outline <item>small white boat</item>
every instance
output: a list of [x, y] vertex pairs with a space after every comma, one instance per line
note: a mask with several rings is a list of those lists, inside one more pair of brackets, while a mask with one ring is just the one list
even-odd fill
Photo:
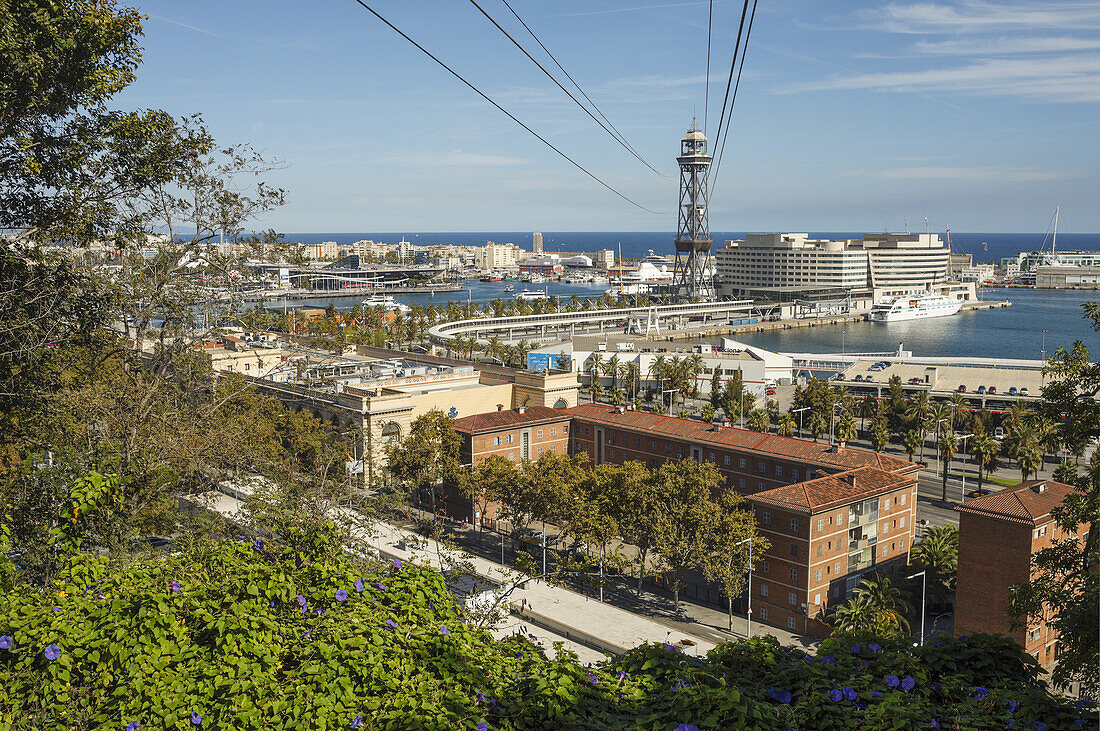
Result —
[[517, 301], [527, 301], [544, 300], [548, 299], [547, 293], [542, 291], [525, 289], [520, 292], [515, 293], [513, 296]]
[[365, 307], [376, 308], [380, 307], [388, 311], [395, 311], [403, 313], [407, 312], [411, 309], [406, 305], [395, 300], [392, 296], [379, 293], [363, 300], [361, 304]]
[[507, 292], [513, 292], [515, 289], [514, 285], [510, 284], [509, 284], [504, 287], [504, 291]]
[[947, 316], [953, 315], [959, 312], [962, 306], [962, 301], [941, 295], [928, 293], [917, 296], [911, 296], [890, 298], [874, 304], [867, 316], [868, 320], [874, 322], [891, 322]]

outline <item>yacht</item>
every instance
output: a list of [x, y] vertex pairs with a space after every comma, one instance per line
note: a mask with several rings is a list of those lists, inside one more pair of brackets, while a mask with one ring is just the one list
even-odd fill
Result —
[[650, 249], [647, 256], [641, 259], [641, 263], [647, 263], [657, 267], [666, 267], [666, 268], [672, 264], [666, 257], [655, 254], [653, 250]]
[[890, 298], [874, 304], [867, 316], [868, 321], [879, 322], [893, 322], [953, 315], [959, 312], [962, 306], [962, 301], [941, 295], [937, 295], [929, 292], [921, 295]]
[[542, 291], [525, 289], [514, 294], [513, 297], [519, 301], [525, 301], [544, 300], [548, 299], [548, 294]]
[[395, 311], [403, 313], [407, 312], [411, 309], [406, 305], [397, 301], [392, 296], [379, 293], [372, 295], [360, 303], [365, 307], [375, 308], [380, 307], [388, 311]]
[[513, 292], [515, 289], [514, 285], [510, 284], [507, 284], [504, 288], [505, 293], [506, 292]]

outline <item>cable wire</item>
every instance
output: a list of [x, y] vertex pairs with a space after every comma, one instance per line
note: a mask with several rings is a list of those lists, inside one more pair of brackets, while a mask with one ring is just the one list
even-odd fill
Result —
[[753, 0], [753, 5], [745, 35], [745, 40], [741, 56], [741, 61], [734, 86], [725, 132], [721, 136], [721, 146], [718, 157], [708, 184], [708, 188], [712, 193], [714, 188], [720, 168], [728, 135], [729, 126], [732, 121], [733, 111], [746, 56], [757, 4], [757, 0]]
[[[567, 89], [502, 26], [475, 0], [468, 0], [477, 9], [560, 89], [579, 107], [620, 145], [649, 169], [659, 175], [663, 175], [655, 169], [618, 135], [606, 126], [583, 104]], [[520, 21], [534, 38], [534, 34], [520, 18]], [[519, 19], [518, 14], [508, 6], [513, 13]], [[544, 47], [540, 41], [539, 46]]]
[[709, 102], [709, 82], [711, 59], [711, 46], [712, 28], [713, 6], [713, 0], [710, 0], [708, 14], [707, 56], [705, 84], [704, 111], [704, 126], [703, 131], [705, 136], [707, 135]]
[[[720, 113], [718, 126], [711, 150], [716, 148], [722, 133], [723, 121], [725, 117], [727, 105], [740, 50], [745, 21], [748, 11], [748, 6], [749, 0], [744, 0], [743, 8], [735, 44], [734, 52], [722, 106]], [[710, 174], [708, 169], [708, 180]]]
[[655, 214], [659, 213], [636, 202], [607, 183], [589, 171], [532, 129], [491, 98], [484, 93], [445, 63], [377, 12], [363, 0], [355, 0], [358, 4], [447, 71], [453, 76], [540, 141], [589, 177], [614, 194], [625, 201], [644, 211]]

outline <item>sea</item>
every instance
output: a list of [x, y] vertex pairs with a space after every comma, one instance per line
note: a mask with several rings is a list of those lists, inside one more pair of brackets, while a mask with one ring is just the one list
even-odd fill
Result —
[[[1100, 300], [1100, 292], [1011, 288], [985, 288], [979, 293], [982, 299], [1011, 301], [1012, 307], [962, 312], [949, 317], [890, 323], [858, 322], [827, 326], [745, 334], [738, 339], [766, 349], [787, 352], [892, 352], [900, 347], [919, 356], [977, 356], [997, 358], [1037, 359], [1080, 340], [1094, 353], [1100, 352], [1100, 337], [1083, 318], [1082, 302]], [[671, 258], [673, 234], [664, 232], [543, 232], [545, 252], [588, 252], [621, 246], [623, 258], [641, 258], [651, 251]], [[477, 233], [288, 233], [285, 240], [306, 243], [332, 241], [342, 244], [368, 239], [389, 243], [403, 238], [416, 245], [446, 244], [484, 245], [487, 241], [515, 243], [530, 250], [531, 233], [485, 232]], [[1029, 233], [951, 233], [953, 252], [974, 254], [974, 261], [993, 261], [1043, 247], [1045, 235]], [[507, 300], [514, 294], [504, 291], [505, 284], [466, 280], [461, 291], [431, 295], [399, 295], [395, 298], [404, 303], [436, 304], [449, 301], [484, 303], [498, 298]], [[516, 292], [534, 288], [563, 299], [597, 297], [609, 286], [552, 282], [536, 285], [513, 282]], [[1100, 234], [1058, 234], [1058, 250], [1100, 250]], [[288, 300], [287, 306], [326, 307], [330, 302], [341, 310], [353, 307], [355, 298]], [[860, 238], [862, 234], [839, 232], [810, 232], [814, 238]], [[744, 232], [712, 233], [715, 242], [743, 238]], [[283, 306], [281, 301], [268, 303], [268, 307]]]

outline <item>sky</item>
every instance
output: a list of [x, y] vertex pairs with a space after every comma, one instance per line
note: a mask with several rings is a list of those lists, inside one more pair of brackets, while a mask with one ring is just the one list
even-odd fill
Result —
[[[200, 113], [220, 144], [248, 143], [280, 163], [265, 179], [287, 191], [287, 204], [254, 224], [284, 232], [457, 231], [672, 231], [676, 224], [679, 140], [696, 118], [713, 140], [743, 3], [732, 0], [509, 0], [510, 4], [658, 176], [603, 131], [470, 3], [454, 0], [365, 0], [369, 5], [554, 145], [641, 208], [608, 191], [466, 87], [352, 0], [306, 2], [283, 0], [128, 0], [146, 15], [144, 60], [136, 82], [116, 98], [118, 108], [160, 108], [180, 116]], [[759, 1], [721, 167], [710, 193], [712, 231], [842, 231], [923, 229], [925, 216], [934, 231], [1043, 232], [1061, 204], [1060, 232], [1100, 232], [1100, 4], [1094, 0], [857, 2], [808, 0]], [[478, 4], [568, 85], [501, 0], [478, 0]], [[707, 23], [713, 11], [708, 102]]]

